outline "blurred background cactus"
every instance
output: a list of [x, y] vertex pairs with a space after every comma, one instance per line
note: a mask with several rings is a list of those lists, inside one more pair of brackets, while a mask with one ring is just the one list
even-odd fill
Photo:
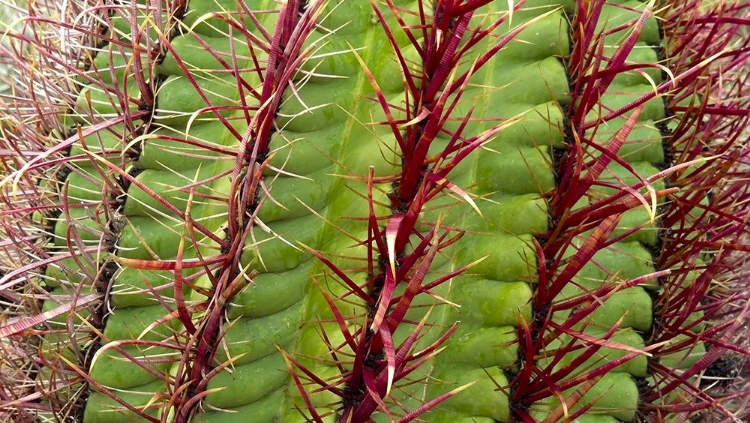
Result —
[[748, 421], [748, 313], [750, 277], [748, 233], [750, 4], [739, 0], [665, 2], [629, 0], [282, 0], [0, 1], [3, 34], [0, 59], [0, 420], [12, 422], [461, 422], [673, 422]]

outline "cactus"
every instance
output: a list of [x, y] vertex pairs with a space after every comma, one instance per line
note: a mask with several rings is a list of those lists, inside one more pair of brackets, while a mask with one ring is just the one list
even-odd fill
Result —
[[592, 422], [747, 420], [747, 383], [739, 374], [747, 368], [747, 253], [748, 147], [743, 141], [750, 114], [747, 86], [749, 5], [740, 1], [536, 0], [261, 0], [89, 1], [8, 3], [20, 17], [5, 30], [2, 105], [2, 276], [2, 416], [5, 421], [160, 422]]

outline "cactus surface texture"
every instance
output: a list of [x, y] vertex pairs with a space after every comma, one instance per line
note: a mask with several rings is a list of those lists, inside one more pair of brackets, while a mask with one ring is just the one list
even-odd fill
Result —
[[749, 232], [750, 4], [741, 0], [642, 1], [638, 0], [0, 0], [4, 15], [0, 81], [0, 420], [9, 422], [156, 423], [574, 422], [578, 423], [750, 421]]

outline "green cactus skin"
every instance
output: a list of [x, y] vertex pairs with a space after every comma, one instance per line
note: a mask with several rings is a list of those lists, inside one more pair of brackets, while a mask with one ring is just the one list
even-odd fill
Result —
[[[435, 361], [432, 375], [443, 382], [427, 387], [432, 397], [473, 381], [477, 383], [449, 399], [438, 408], [424, 415], [427, 420], [437, 422], [482, 420], [507, 421], [511, 414], [509, 399], [493, 393], [497, 386], [506, 386], [509, 380], [507, 370], [517, 369], [518, 346], [515, 325], [532, 317], [526, 295], [519, 297], [509, 296], [478, 313], [469, 305], [485, 301], [487, 290], [504, 290], [511, 286], [531, 288], [530, 284], [537, 279], [533, 235], [547, 231], [547, 207], [539, 195], [553, 188], [555, 183], [549, 147], [561, 146], [560, 120], [555, 120], [556, 112], [566, 104], [568, 87], [565, 70], [558, 59], [568, 51], [567, 23], [563, 14], [572, 5], [556, 2], [535, 2], [525, 4], [532, 12], [514, 14], [512, 25], [520, 25], [543, 14], [549, 14], [518, 37], [520, 41], [499, 52], [486, 66], [471, 78], [480, 87], [502, 87], [496, 90], [475, 89], [466, 93], [460, 107], [464, 112], [474, 105], [477, 114], [493, 118], [521, 117], [518, 125], [530, 131], [522, 131], [514, 124], [508, 134], [503, 130], [488, 150], [477, 151], [450, 175], [459, 186], [472, 186], [471, 191], [481, 199], [476, 203], [484, 216], [479, 216], [465, 205], [454, 206], [446, 224], [465, 228], [468, 232], [456, 247], [454, 259], [444, 265], [443, 270], [488, 257], [451, 283], [440, 288], [440, 295], [460, 305], [461, 309], [445, 309], [437, 319], [438, 324], [446, 325], [459, 320], [460, 326]], [[489, 128], [491, 123], [471, 122], [468, 133], [478, 133]], [[493, 356], [483, 357], [479, 344], [495, 350]], [[477, 45], [477, 54], [490, 47], [492, 41], [487, 40], [487, 45]], [[503, 11], [506, 5], [496, 3], [490, 6], [496, 11]], [[508, 316], [506, 321], [492, 321], [497, 314]], [[480, 289], [465, 289], [472, 284], [479, 284]], [[514, 357], [514, 362], [507, 363], [503, 357]], [[536, 25], [540, 27], [541, 34], [536, 34]]]
[[[532, 295], [528, 284], [536, 278], [531, 236], [546, 230], [545, 204], [537, 196], [552, 189], [555, 183], [546, 142], [561, 145], [553, 115], [566, 103], [568, 86], [565, 70], [557, 59], [568, 51], [567, 26], [557, 3], [540, 3], [538, 13], [553, 11], [534, 26], [528, 48], [507, 48], [472, 79], [482, 86], [504, 87], [490, 92], [468, 91], [457, 109], [458, 117], [470, 107], [486, 115], [507, 118], [523, 114], [518, 125], [526, 131], [503, 135], [492, 152], [481, 151], [452, 174], [454, 182], [468, 186], [485, 200], [479, 206], [487, 216], [479, 217], [453, 203], [450, 224], [461, 225], [471, 232], [443, 269], [489, 256], [467, 275], [455, 279], [450, 290], [441, 289], [440, 294], [466, 308], [459, 313], [445, 310], [435, 314], [436, 324], [460, 319], [462, 325], [433, 365], [432, 376], [452, 387], [478, 380], [475, 385], [445, 402], [443, 406], [427, 415], [430, 421], [487, 418], [504, 421], [511, 415], [507, 399], [493, 393], [495, 385], [507, 385], [506, 375], [494, 369], [513, 368], [519, 354], [515, 328], [519, 318], [530, 319], [530, 310], [524, 305]], [[283, 412], [282, 401], [266, 401], [270, 397], [280, 397], [288, 382], [279, 347], [313, 357], [325, 354], [318, 331], [310, 325], [298, 329], [301, 321], [325, 320], [327, 314], [306, 276], [317, 272], [311, 254], [283, 240], [292, 239], [318, 249], [335, 235], [310, 209], [322, 214], [346, 231], [363, 231], [362, 224], [341, 222], [341, 217], [367, 215], [366, 205], [342, 192], [344, 185], [330, 174], [362, 170], [364, 156], [379, 174], [394, 170], [389, 163], [373, 161], [383, 151], [335, 108], [340, 108], [363, 120], [379, 109], [349, 93], [368, 89], [356, 62], [339, 58], [319, 61], [332, 72], [350, 79], [308, 82], [294, 95], [287, 95], [276, 120], [293, 143], [271, 142], [271, 148], [282, 168], [304, 178], [265, 174], [273, 199], [261, 207], [259, 217], [273, 233], [256, 231], [246, 243], [242, 266], [261, 272], [254, 284], [231, 305], [229, 318], [236, 319], [226, 329], [216, 363], [232, 360], [233, 370], [221, 372], [208, 383], [207, 409], [231, 409], [256, 405], [252, 411], [289, 418], [295, 413]], [[191, 197], [197, 206], [191, 216], [197, 221], [211, 217], [198, 211], [208, 207], [201, 202], [221, 185], [221, 179], [188, 192], [178, 188], [212, 177], [232, 163], [188, 157], [192, 150], [159, 137], [164, 134], [182, 138], [184, 134], [230, 147], [231, 139], [224, 128], [210, 111], [196, 115], [207, 103], [169, 54], [156, 70], [167, 77], [158, 90], [156, 122], [165, 127], [144, 141], [140, 158], [133, 165], [143, 170], [135, 179], [182, 211]], [[118, 255], [131, 258], [172, 258], [185, 228], [156, 223], [152, 217], [169, 215], [169, 209], [132, 184], [123, 211], [130, 221], [120, 238]], [[210, 69], [222, 69], [222, 65], [188, 34], [176, 38], [171, 45], [213, 107], [236, 105], [236, 76], [211, 74]], [[105, 340], [114, 341], [136, 338], [146, 322], [158, 319], [163, 310], [136, 295], [121, 305], [122, 294], [114, 290], [112, 304], [116, 306], [105, 327]], [[649, 329], [651, 325], [651, 298], [639, 287], [614, 295], [592, 318], [605, 326], [615, 324], [621, 310], [631, 317], [620, 323], [622, 328]], [[104, 354], [92, 365], [91, 376], [109, 388], [128, 389], [154, 375]], [[628, 393], [599, 388], [609, 382], [603, 379], [589, 395], [605, 395], [592, 412], [622, 407], [613, 417], [630, 420], [637, 404], [605, 399], [624, 395], [633, 398], [633, 384], [628, 371], [613, 374]], [[348, 25], [348, 42], [369, 52], [383, 51], [383, 37], [372, 26]], [[220, 53], [248, 55], [242, 42], [231, 42], [203, 26], [197, 26], [203, 40]], [[619, 268], [625, 279], [647, 273], [649, 254], [629, 266], [622, 263], [620, 250], [611, 264], [595, 256], [607, 269]], [[346, 16], [353, 22], [369, 22], [371, 11], [348, 1], [331, 13], [324, 23]], [[114, 277], [115, 286], [136, 286], [154, 283], [141, 273], [127, 267]], [[308, 163], [295, 164], [295, 157], [309, 162], [316, 145], [322, 145], [322, 164], [339, 151], [339, 163], [312, 169]], [[90, 399], [84, 420], [93, 422], [112, 411]], [[578, 276], [583, 280], [602, 281], [607, 275], [594, 267]], [[92, 92], [93, 114], [113, 113], [102, 100], [97, 102]], [[639, 143], [660, 144], [658, 133], [647, 132], [648, 139], [632, 134]], [[285, 297], [285, 306], [259, 311], [253, 303], [272, 304]], [[640, 79], [622, 81], [622, 86], [639, 94]], [[76, 188], [68, 197], [81, 198], [86, 185], [70, 179]], [[659, 119], [664, 113], [657, 108], [643, 113], [642, 118]], [[307, 365], [320, 375], [326, 372], [326, 365], [313, 361]], [[331, 133], [335, 138], [327, 143], [313, 141], [319, 133]], [[377, 80], [388, 76], [389, 69], [371, 68]], [[643, 344], [635, 332], [629, 332], [628, 344]], [[447, 388], [437, 383], [428, 396], [437, 396]], [[219, 412], [208, 411], [195, 419], [208, 421]], [[481, 132], [484, 126], [471, 122], [466, 131]], [[518, 14], [516, 22], [537, 18], [534, 14]], [[375, 57], [365, 52], [363, 60], [375, 67]], [[488, 293], [496, 291], [499, 302], [487, 301]], [[153, 394], [164, 388], [158, 383], [150, 382]], [[635, 60], [656, 60], [648, 54], [641, 54]], [[238, 114], [229, 109], [221, 113], [230, 118]], [[204, 12], [191, 5], [188, 15]], [[264, 291], [268, 302], [253, 298]], [[306, 111], [311, 103], [325, 106]], [[250, 65], [247, 59], [237, 66], [242, 69]], [[491, 104], [503, 104], [502, 109], [489, 108]], [[388, 94], [399, 94], [396, 85]], [[148, 332], [157, 341], [159, 332]], [[611, 102], [624, 101], [614, 95]], [[638, 255], [638, 244], [630, 244]]]
[[[632, 279], [655, 272], [652, 255], [641, 243], [654, 245], [656, 229], [641, 208], [622, 216], [620, 231], [641, 227], [627, 239], [599, 251], [574, 278], [574, 284], [568, 285], [561, 295], [560, 300], [573, 298], [588, 290]], [[658, 286], [654, 280], [616, 292], [605, 300], [590, 316], [579, 324], [578, 328], [586, 334], [599, 337], [610, 328], [618, 328], [611, 340], [622, 339], [624, 345], [634, 346], [645, 345], [642, 335], [652, 329], [653, 315], [652, 297], [646, 290], [657, 290]], [[588, 417], [596, 421], [609, 417], [624, 421], [633, 421], [638, 407], [638, 388], [634, 377], [645, 377], [645, 357], [640, 357], [624, 366], [617, 367], [603, 377], [576, 402], [570, 412], [577, 412], [579, 406], [594, 404], [581, 417]], [[617, 152], [643, 177], [659, 172], [654, 166], [663, 162], [662, 138], [653, 123], [665, 117], [664, 106], [658, 100], [646, 104], [638, 117], [637, 129], [631, 132], [627, 141], [631, 147]], [[606, 107], [621, 107], [652, 89], [648, 80], [639, 74], [626, 74], [615, 78], [609, 92], [602, 94], [601, 103]], [[627, 60], [634, 63], [655, 63], [657, 59], [655, 52], [650, 46], [659, 46], [660, 40], [655, 18], [650, 18], [644, 26], [637, 45]], [[643, 7], [642, 3], [630, 1], [604, 6], [600, 22], [606, 22], [606, 27], [613, 28], [637, 17]], [[631, 172], [616, 164], [611, 164], [601, 179], [631, 185], [637, 182]], [[550, 414], [559, 406], [559, 400], [537, 402], [532, 408], [538, 419]], [[597, 187], [590, 198], [611, 195], [618, 190]], [[661, 75], [652, 71], [649, 75], [656, 84], [661, 83]], [[626, 37], [621, 32], [608, 37], [616, 45], [616, 39]], [[572, 245], [569, 249], [572, 256], [580, 246]], [[572, 340], [563, 336], [558, 346]], [[574, 395], [572, 391], [563, 394], [564, 399]], [[622, 6], [632, 7], [634, 11], [625, 11]], [[617, 127], [610, 126], [607, 131], [618, 131]], [[564, 357], [561, 365], [574, 357]], [[663, 185], [657, 185], [655, 189], [663, 189]], [[608, 348], [598, 353], [607, 354]], [[618, 122], [625, 124], [625, 117]], [[565, 314], [558, 319], [567, 319]], [[587, 238], [581, 237], [581, 244]], [[639, 149], [631, 150], [635, 145]]]
[[[340, 398], [364, 386], [350, 386], [345, 376], [357, 371], [358, 359], [372, 351], [355, 351], [343, 331], [375, 337], [368, 325], [379, 306], [353, 294], [342, 273], [382, 301], [365, 282], [392, 263], [371, 248], [371, 214], [383, 229], [397, 213], [392, 199], [406, 161], [377, 95], [389, 102], [394, 119], [406, 120], [406, 89], [389, 35], [409, 65], [421, 71], [422, 57], [402, 30], [387, 35], [368, 1], [326, 2], [309, 34], [301, 34], [308, 58], [296, 65], [275, 112], [266, 150], [251, 152], [261, 141], [249, 139], [266, 107], [258, 94], [274, 76], [265, 71], [273, 56], [247, 39], [267, 40], [282, 26], [277, 0], [245, 2], [252, 14], [239, 14], [236, 0], [192, 1], [180, 16], [154, 15], [146, 7], [109, 17], [111, 41], [90, 58], [88, 70], [77, 76], [78, 95], [61, 122], [84, 133], [108, 118], [117, 122], [71, 144], [69, 174], [38, 183], [56, 194], [63, 211], [58, 217], [36, 212], [35, 220], [50, 227], [49, 255], [63, 257], [40, 275], [49, 292], [40, 309], [45, 314], [81, 295], [102, 293], [103, 303], [48, 319], [39, 354], [46, 360], [63, 360], [87, 375], [58, 394], [73, 399], [79, 389], [88, 392], [81, 414], [83, 423], [150, 421], [198, 423], [340, 421], [341, 410], [353, 406]], [[570, 150], [577, 130], [602, 149], [586, 151], [585, 161], [596, 162], [624, 129], [628, 132], [616, 156], [569, 210], [572, 214], [659, 173], [670, 164], [663, 144], [674, 115], [659, 96], [642, 104], [632, 129], [627, 127], [631, 112], [589, 130], [570, 126], [577, 107], [572, 71], [566, 61], [574, 49], [571, 22], [581, 6], [572, 0], [529, 0], [464, 54], [455, 74], [464, 73], [508, 31], [529, 25], [472, 76], [426, 156], [433, 157], [451, 146], [451, 134], [460, 130], [468, 137], [506, 125], [453, 169], [447, 178], [467, 195], [445, 189], [420, 209], [416, 229], [424, 234], [437, 225], [462, 231], [460, 241], [440, 249], [424, 278], [430, 282], [470, 264], [468, 269], [416, 297], [391, 339], [397, 347], [413, 335], [417, 322], [425, 324], [412, 349], [428, 351], [448, 330], [454, 330], [435, 356], [393, 387], [370, 420], [378, 422], [394, 421], [451, 391], [452, 395], [427, 408], [419, 418], [431, 422], [504, 422], [528, 419], [598, 423], [632, 422], [641, 418], [643, 385], [666, 386], [654, 376], [650, 336], [659, 324], [657, 299], [666, 289], [656, 274], [661, 224], [644, 205], [622, 212], [608, 239], [548, 304], [554, 312], [532, 307], [550, 264], [539, 260], [545, 237], [558, 226], [551, 198], [561, 181], [557, 151]], [[658, 50], [665, 44], [657, 17], [648, 15], [626, 63], [643, 65], [640, 72], [619, 72], [581, 123], [594, 121], [651, 93], [664, 79]], [[703, 311], [694, 311], [682, 322], [681, 333], [661, 348], [692, 342], [690, 347], [659, 356], [658, 364], [682, 372], [707, 355], [708, 344], [691, 338], [706, 328]], [[635, 21], [649, 5], [637, 0], [612, 0], [602, 7], [597, 34]], [[560, 389], [529, 387], [523, 403], [517, 401], [518, 375], [531, 365], [560, 376]], [[561, 264], [570, 265], [600, 231], [592, 227], [572, 237], [560, 250]], [[470, 21], [478, 27], [508, 12], [507, 2], [488, 2]], [[418, 25], [421, 0], [387, 0], [409, 24]], [[603, 55], [613, 57], [630, 33], [626, 28], [605, 37]], [[246, 177], [256, 172], [262, 178], [253, 198], [243, 205]], [[523, 331], [542, 320], [561, 328], [523, 338]], [[668, 189], [663, 177], [637, 190], [643, 196]], [[528, 344], [544, 337], [544, 348], [527, 363]], [[117, 44], [132, 45], [134, 32], [143, 33], [139, 55]], [[140, 114], [151, 113], [137, 130], [123, 114]], [[593, 379], [586, 374], [608, 363], [614, 367]], [[655, 403], [665, 405], [683, 393], [679, 388]], [[35, 375], [40, 386], [55, 377], [44, 370]], [[690, 270], [683, 284], [696, 284], [702, 275]], [[392, 30], [402, 26], [393, 15], [382, 17]], [[158, 61], [147, 55], [159, 39]], [[421, 241], [412, 233], [405, 254]], [[299, 15], [318, 4], [304, 1]], [[419, 45], [427, 31], [413, 31]], [[136, 59], [150, 63], [148, 68], [133, 66]], [[410, 288], [397, 284], [395, 297]], [[243, 236], [229, 239], [232, 229]], [[560, 306], [586, 298], [573, 307]]]

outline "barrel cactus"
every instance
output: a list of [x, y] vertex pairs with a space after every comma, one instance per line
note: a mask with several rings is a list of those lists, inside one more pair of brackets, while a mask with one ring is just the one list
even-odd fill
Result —
[[748, 421], [748, 394], [742, 372], [748, 370], [748, 158], [750, 5], [740, 0], [641, 1], [637, 0], [129, 0], [1, 1], [9, 16], [3, 33], [0, 141], [2, 347], [0, 417], [8, 422], [410, 422], [621, 422]]

